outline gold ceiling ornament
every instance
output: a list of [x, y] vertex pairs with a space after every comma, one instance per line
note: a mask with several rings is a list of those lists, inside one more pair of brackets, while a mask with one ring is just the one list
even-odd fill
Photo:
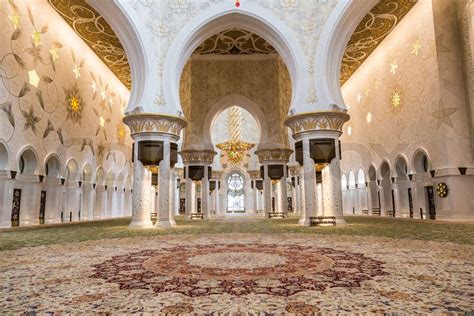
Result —
[[194, 54], [201, 55], [249, 55], [274, 54], [278, 52], [263, 38], [255, 34], [245, 30], [233, 28], [235, 29], [229, 29], [218, 33], [205, 40], [194, 52]]
[[182, 158], [184, 163], [207, 163], [212, 164], [214, 159], [214, 157], [217, 153], [215, 151], [211, 150], [183, 150], [179, 152], [179, 153]]
[[175, 116], [171, 116], [151, 113], [137, 113], [135, 114], [129, 114], [123, 118], [123, 122], [128, 125], [131, 131], [131, 135], [142, 133], [162, 133], [169, 134], [179, 139], [182, 129], [187, 126], [187, 122], [183, 119], [179, 117]]
[[229, 161], [234, 164], [238, 164], [244, 160], [246, 152], [254, 147], [256, 145], [250, 143], [244, 142], [241, 138], [241, 122], [242, 124], [241, 108], [237, 106], [232, 106], [229, 110], [228, 114], [229, 122], [229, 130], [230, 140], [223, 143], [217, 144], [216, 147], [226, 153], [226, 155]]
[[88, 45], [95, 53], [110, 69], [128, 89], [131, 89], [131, 78], [130, 69], [125, 51], [122, 46], [118, 38], [110, 26], [101, 15], [84, 0], [47, 0], [50, 4], [74, 30]]
[[403, 105], [402, 100], [403, 102], [403, 97], [402, 93], [400, 89], [395, 89], [390, 97], [390, 101], [391, 109], [392, 111], [396, 111], [400, 110]]
[[313, 112], [298, 114], [289, 117], [285, 120], [285, 124], [293, 131], [293, 135], [304, 132], [308, 131], [321, 130], [333, 130], [337, 131], [342, 132], [343, 125], [350, 119], [350, 115], [345, 112], [337, 111], [319, 111], [317, 112]]
[[381, 0], [364, 18], [359, 24], [348, 43], [342, 60], [340, 78], [340, 82], [341, 86], [345, 83], [379, 45], [390, 33], [416, 3], [416, 0]]

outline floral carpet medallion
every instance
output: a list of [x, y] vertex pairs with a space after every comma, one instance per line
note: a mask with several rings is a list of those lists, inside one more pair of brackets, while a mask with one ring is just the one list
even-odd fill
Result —
[[306, 234], [217, 234], [213, 235], [182, 235], [101, 240], [25, 248], [0, 252], [0, 315], [50, 315], [87, 314], [120, 315], [124, 314], [203, 315], [250, 315], [378, 314], [462, 314], [474, 311], [474, 247], [449, 243], [354, 236], [318, 236]]
[[121, 289], [152, 289], [155, 293], [174, 292], [194, 297], [225, 293], [236, 296], [251, 294], [263, 294], [287, 297], [306, 290], [323, 291], [329, 287], [333, 288], [340, 287], [346, 288], [359, 287], [362, 282], [388, 273], [383, 271], [382, 262], [367, 257], [361, 254], [326, 248], [320, 248], [289, 245], [263, 244], [248, 245], [240, 244], [216, 244], [165, 248], [157, 250], [145, 250], [115, 257], [100, 264], [95, 265], [96, 271], [93, 277], [119, 284]]

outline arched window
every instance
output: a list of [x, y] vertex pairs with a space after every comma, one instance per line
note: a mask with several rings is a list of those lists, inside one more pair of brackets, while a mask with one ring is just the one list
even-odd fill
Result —
[[227, 207], [227, 211], [231, 212], [240, 211], [244, 211], [244, 180], [242, 176], [238, 173], [234, 173], [229, 176], [228, 180]]

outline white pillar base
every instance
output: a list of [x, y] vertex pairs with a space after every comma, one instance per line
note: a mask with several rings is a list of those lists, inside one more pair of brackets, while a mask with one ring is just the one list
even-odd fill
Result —
[[128, 227], [131, 228], [153, 228], [154, 226], [152, 222], [151, 221], [135, 222], [130, 223]]
[[158, 221], [156, 222], [154, 227], [159, 228], [167, 228], [176, 226], [176, 223], [177, 222], [168, 220], [169, 221]]
[[307, 219], [301, 219], [299, 220], [299, 224], [300, 226], [304, 226], [309, 227], [310, 225], [310, 220], [309, 218]]

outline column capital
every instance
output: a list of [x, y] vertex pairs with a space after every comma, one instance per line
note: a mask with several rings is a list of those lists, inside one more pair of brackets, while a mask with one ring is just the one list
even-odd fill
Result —
[[344, 124], [350, 119], [350, 115], [348, 113], [340, 111], [319, 111], [315, 112], [300, 113], [290, 116], [285, 120], [285, 124], [291, 129], [294, 135], [299, 134], [304, 132], [319, 131], [334, 131], [342, 133], [342, 129]]
[[137, 134], [147, 133], [151, 133], [166, 134], [176, 137], [179, 139], [182, 129], [187, 126], [187, 122], [183, 119], [179, 117], [154, 113], [135, 113], [127, 115], [123, 118], [123, 122], [128, 125], [131, 131], [131, 135], [133, 136]]
[[214, 159], [214, 156], [218, 154], [215, 151], [211, 150], [183, 150], [179, 152], [179, 153], [183, 159], [184, 164], [191, 164], [195, 163], [200, 164], [212, 164]]
[[255, 153], [259, 159], [260, 163], [286, 163], [289, 161], [290, 157], [294, 150], [282, 148], [284, 149], [260, 149], [255, 152]]
[[250, 176], [252, 180], [256, 180], [261, 179], [260, 174], [260, 170], [249, 170], [248, 173]]

